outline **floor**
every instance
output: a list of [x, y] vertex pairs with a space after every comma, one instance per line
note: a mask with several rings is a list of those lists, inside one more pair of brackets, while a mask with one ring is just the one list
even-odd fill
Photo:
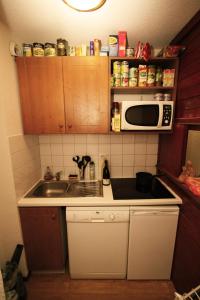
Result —
[[51, 275], [41, 274], [32, 274], [29, 278], [26, 284], [28, 293], [28, 300], [99, 300], [168, 300], [174, 300], [174, 288], [172, 282], [168, 281], [138, 281], [116, 280], [72, 280], [65, 274], [55, 274]]

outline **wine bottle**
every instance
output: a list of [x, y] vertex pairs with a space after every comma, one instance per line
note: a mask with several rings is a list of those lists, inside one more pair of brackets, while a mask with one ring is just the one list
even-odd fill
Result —
[[103, 170], [103, 185], [108, 186], [106, 185], [110, 185], [110, 174], [108, 166], [108, 162], [109, 161], [105, 160]]

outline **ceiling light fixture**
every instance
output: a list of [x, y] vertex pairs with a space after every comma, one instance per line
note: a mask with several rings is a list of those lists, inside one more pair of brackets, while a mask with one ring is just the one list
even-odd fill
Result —
[[83, 12], [87, 12], [96, 10], [102, 6], [107, 1], [105, 0], [63, 0], [68, 6], [78, 11]]

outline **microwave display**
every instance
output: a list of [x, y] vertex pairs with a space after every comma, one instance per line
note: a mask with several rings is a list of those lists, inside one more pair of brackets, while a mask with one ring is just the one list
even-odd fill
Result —
[[159, 117], [159, 106], [155, 104], [151, 104], [149, 105], [138, 105], [132, 106], [127, 109], [125, 113], [125, 119], [128, 124], [139, 126], [156, 126], [158, 125]]

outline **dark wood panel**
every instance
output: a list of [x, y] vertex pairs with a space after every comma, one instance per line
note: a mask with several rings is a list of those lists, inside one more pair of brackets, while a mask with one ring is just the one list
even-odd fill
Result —
[[183, 28], [173, 39], [170, 44], [179, 44], [185, 39], [193, 33], [191, 32], [195, 32], [195, 29], [198, 28], [199, 28], [200, 18], [200, 9], [193, 17]]
[[179, 82], [178, 87], [177, 93], [178, 101], [181, 99], [191, 98], [192, 97], [200, 95], [200, 72], [198, 73], [196, 73], [191, 76], [188, 76], [188, 77], [184, 79]]
[[200, 120], [200, 69], [200, 38], [199, 40], [200, 32], [200, 10], [195, 15], [177, 36], [172, 40], [171, 44], [176, 43], [186, 46], [186, 50], [182, 54], [180, 58], [179, 74], [178, 81], [177, 98], [176, 115], [177, 121], [187, 123], [194, 123], [199, 124]]
[[45, 271], [58, 271], [64, 270], [64, 247], [62, 238], [61, 227], [61, 213], [60, 208], [54, 207], [22, 207], [19, 209], [22, 228], [25, 249], [29, 270], [34, 271], [42, 270]]
[[195, 97], [187, 99], [180, 100], [177, 104], [176, 118], [186, 118], [191, 119], [191, 120], [195, 118], [199, 118], [200, 116], [200, 96], [196, 97]]
[[200, 57], [199, 52], [198, 54], [196, 50], [192, 55], [193, 59], [192, 60], [190, 55], [189, 55], [186, 57], [184, 57], [183, 61], [180, 62], [179, 75], [178, 80], [179, 78], [179, 85], [181, 81], [186, 78], [186, 79], [192, 75], [197, 73], [197, 74], [199, 73], [200, 65]]
[[176, 242], [175, 247], [173, 267], [172, 268], [172, 279], [174, 284], [177, 291], [181, 293], [187, 292], [199, 284], [200, 276], [200, 258], [199, 254], [200, 252], [200, 248], [193, 237], [193, 231], [192, 233], [193, 228], [191, 228], [191, 224], [185, 216], [181, 213], [179, 217], [179, 221]]
[[187, 127], [183, 125], [175, 124], [173, 129], [173, 133], [168, 135], [160, 134], [159, 141], [158, 162], [158, 167], [166, 170], [170, 173], [175, 176], [177, 176], [180, 174], [181, 168], [185, 160], [185, 151], [186, 145], [187, 131]]

